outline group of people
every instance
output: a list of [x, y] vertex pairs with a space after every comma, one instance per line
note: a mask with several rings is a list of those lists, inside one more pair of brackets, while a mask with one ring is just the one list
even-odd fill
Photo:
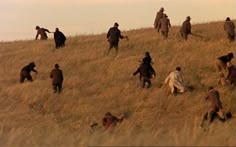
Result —
[[[219, 74], [219, 82], [222, 86], [227, 84], [236, 85], [236, 67], [230, 62], [233, 57], [233, 53], [227, 53], [229, 54], [220, 57], [215, 61], [216, 69]], [[141, 63], [137, 69], [131, 76], [132, 77], [139, 73], [139, 78], [141, 82], [141, 87], [143, 88], [147, 87], [148, 88], [152, 86], [151, 79], [156, 77], [156, 72], [152, 66], [153, 62], [149, 52], [146, 52], [144, 57], [141, 62]], [[222, 105], [220, 100], [220, 96], [219, 92], [212, 87], [208, 87], [208, 95], [205, 99], [210, 99], [211, 105], [210, 110], [205, 113], [202, 122], [201, 127], [205, 120], [209, 120], [211, 123], [216, 115], [223, 121], [231, 116], [230, 115], [226, 116], [222, 110]], [[184, 80], [183, 76], [181, 72], [181, 67], [178, 67], [173, 71], [165, 78], [164, 83], [169, 85], [171, 93], [176, 96], [178, 92], [183, 93], [189, 88]], [[171, 26], [170, 20], [164, 12], [163, 6], [156, 15], [154, 23], [154, 27], [157, 31], [161, 33], [164, 39], [168, 38], [169, 29]], [[115, 48], [117, 54], [118, 52], [119, 40], [126, 38], [128, 41], [128, 36], [123, 36], [118, 28], [119, 24], [115, 22], [113, 27], [108, 30], [106, 37], [109, 44], [107, 54], [109, 54], [112, 48]], [[40, 35], [40, 40], [45, 40], [48, 38], [47, 33], [54, 33], [55, 48], [59, 48], [64, 47], [66, 39], [65, 35], [56, 28], [55, 32], [51, 32], [47, 29], [36, 26], [37, 33], [35, 39], [37, 40]], [[60, 93], [62, 89], [63, 78], [63, 74], [61, 69], [59, 69], [59, 65], [55, 64], [53, 69], [50, 74], [50, 78], [52, 78], [53, 91]], [[105, 129], [115, 125], [123, 121], [124, 117], [119, 118], [113, 115], [108, 111], [103, 118], [102, 123]], [[30, 74], [31, 71], [38, 73], [34, 68], [36, 66], [34, 62], [32, 62], [22, 68], [20, 75], [20, 82], [23, 83], [25, 78], [30, 81], [34, 81], [33, 80]], [[193, 34], [191, 31], [191, 17], [187, 16], [181, 27], [180, 32], [181, 36], [184, 40], [188, 40], [188, 35]], [[223, 27], [226, 32], [229, 40], [231, 42], [235, 40], [235, 26], [233, 22], [227, 17]], [[97, 123], [94, 123], [90, 126], [93, 127], [97, 125]]]
[[36, 41], [40, 35], [40, 40], [47, 40], [48, 38], [47, 33], [54, 33], [55, 48], [61, 48], [65, 46], [66, 37], [65, 36], [59, 29], [60, 28], [56, 28], [55, 31], [56, 32], [51, 32], [47, 29], [43, 28], [41, 28], [38, 26], [36, 26], [37, 33], [35, 39]]
[[[164, 9], [162, 6], [158, 12], [157, 12], [154, 23], [154, 28], [157, 29], [158, 32], [161, 31], [161, 33], [164, 39], [167, 39], [168, 37], [169, 28], [171, 27], [170, 20], [167, 15], [167, 14], [164, 13]], [[192, 35], [199, 36], [197, 35], [192, 33], [191, 30], [191, 17], [189, 16], [187, 16], [185, 21], [182, 24], [180, 31], [181, 37], [185, 40], [189, 39], [188, 38], [188, 35]], [[233, 22], [231, 21], [229, 17], [227, 17], [224, 24], [224, 29], [227, 35], [230, 42], [236, 41], [235, 40], [235, 26]]]
[[[50, 74], [50, 78], [52, 79], [52, 84], [54, 93], [58, 92], [59, 93], [60, 93], [62, 89], [63, 79], [63, 73], [61, 69], [58, 68], [61, 67], [57, 64], [55, 64], [53, 69]], [[34, 69], [36, 66], [34, 62], [33, 62], [29, 63], [30, 64], [24, 66], [21, 70], [20, 75], [20, 83], [23, 83], [25, 79], [26, 79], [31, 82], [33, 81], [32, 77], [30, 73], [31, 73], [31, 71], [35, 72], [37, 75], [38, 71], [35, 69]]]

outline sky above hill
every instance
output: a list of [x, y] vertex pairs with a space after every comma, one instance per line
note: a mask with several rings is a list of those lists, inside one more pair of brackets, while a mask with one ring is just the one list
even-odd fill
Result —
[[[192, 23], [202, 23], [212, 21], [224, 20], [228, 16], [234, 20], [236, 17], [236, 0], [0, 0], [0, 16], [1, 20], [0, 35], [0, 41], [34, 39], [36, 33], [35, 26], [38, 25], [46, 28], [53, 32], [57, 26], [66, 36], [71, 36], [85, 34], [94, 34], [106, 32], [115, 22], [119, 22], [121, 30], [127, 30], [148, 27], [153, 27], [153, 23], [156, 13], [162, 6], [166, 9], [165, 13], [169, 16], [172, 25], [180, 25], [188, 15], [192, 17]], [[48, 34], [50, 38], [54, 35]]]

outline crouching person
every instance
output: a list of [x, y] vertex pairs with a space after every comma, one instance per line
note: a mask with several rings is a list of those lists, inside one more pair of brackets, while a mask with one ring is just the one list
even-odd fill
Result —
[[102, 121], [104, 128], [107, 129], [111, 127], [117, 126], [116, 125], [117, 123], [121, 123], [123, 121], [124, 117], [123, 115], [121, 118], [118, 118], [110, 113], [111, 112], [106, 112], [104, 117]]
[[180, 93], [184, 93], [186, 89], [186, 87], [181, 71], [180, 73], [181, 69], [180, 67], [176, 67], [176, 70], [172, 72], [167, 76], [165, 80], [165, 84], [168, 84], [171, 90], [171, 93], [175, 95], [177, 95], [177, 94], [178, 89]]
[[212, 87], [209, 87], [208, 90], [208, 94], [206, 98], [206, 100], [210, 99], [210, 109], [204, 114], [200, 127], [203, 127], [204, 122], [207, 120], [209, 122], [206, 124], [209, 124], [214, 120], [215, 116], [218, 116], [219, 120], [224, 121], [226, 120], [224, 119], [226, 119], [224, 114], [222, 110], [222, 104], [220, 99], [220, 95], [219, 92]]

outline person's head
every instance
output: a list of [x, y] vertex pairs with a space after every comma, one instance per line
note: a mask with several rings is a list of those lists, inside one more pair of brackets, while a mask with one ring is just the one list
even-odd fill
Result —
[[192, 19], [190, 18], [192, 17], [188, 16], [187, 15], [186, 20], [190, 21]]
[[56, 33], [58, 30], [59, 32], [59, 28], [55, 28]]
[[116, 21], [114, 24], [114, 27], [118, 27], [119, 25]]
[[60, 66], [57, 64], [54, 65], [55, 68], [59, 68]]
[[37, 30], [41, 28], [38, 26], [35, 27], [36, 31]]
[[230, 53], [228, 53], [227, 57], [231, 60], [233, 57], [234, 59], [234, 56], [232, 52]]
[[160, 9], [161, 12], [164, 12], [164, 8], [162, 6]]
[[214, 89], [214, 87], [213, 86], [209, 86], [208, 88], [208, 92]]
[[227, 67], [231, 67], [232, 66], [231, 62], [227, 62], [226, 65]]
[[181, 71], [181, 69], [179, 66], [177, 67], [176, 68], [177, 71]]
[[227, 16], [226, 21], [230, 21], [230, 17], [228, 17]]
[[34, 62], [30, 62], [29, 65], [33, 67], [35, 67], [36, 66]]
[[151, 56], [150, 55], [150, 54], [147, 50], [145, 53], [146, 58], [147, 57]]
[[167, 18], [168, 17], [167, 14], [163, 14], [163, 18]]
[[110, 116], [112, 114], [110, 112], [106, 112], [105, 115], [106, 116]]

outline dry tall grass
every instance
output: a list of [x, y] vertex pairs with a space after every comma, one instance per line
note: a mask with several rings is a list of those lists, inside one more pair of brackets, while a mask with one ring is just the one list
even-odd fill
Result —
[[[178, 35], [179, 27], [171, 27], [169, 39], [165, 41], [151, 28], [127, 31], [122, 33], [129, 36], [129, 41], [124, 40], [120, 41], [120, 48], [118, 56], [114, 56], [114, 50], [109, 56], [103, 55], [108, 46], [105, 38], [105, 34], [97, 35], [69, 37], [64, 49], [55, 50], [53, 40], [43, 41], [24, 41], [4, 43], [0, 43], [0, 82], [0, 146], [82, 146], [107, 146], [111, 145], [142, 146], [166, 146], [170, 145], [179, 146], [210, 146], [214, 145], [229, 146], [236, 146], [236, 135], [235, 118], [223, 123], [215, 120], [206, 133], [199, 126], [201, 118], [208, 107], [208, 103], [203, 98], [209, 85], [215, 86], [220, 92], [223, 105], [225, 111], [236, 112], [236, 89], [231, 87], [218, 87], [217, 82], [217, 76], [214, 70], [214, 61], [217, 57], [231, 52], [235, 53], [235, 44], [229, 43], [223, 30], [223, 22], [193, 25], [193, 32], [203, 35], [204, 39], [190, 37], [188, 41], [182, 41]], [[153, 81], [151, 89], [144, 89], [140, 88], [138, 76], [130, 80], [130, 75], [135, 71], [139, 64], [138, 60], [143, 57], [145, 51], [149, 51], [154, 61], [154, 67], [158, 76]], [[196, 88], [191, 92], [187, 92], [175, 97], [170, 94], [168, 85], [160, 86], [170, 71], [174, 70], [176, 66], [181, 66], [186, 80]], [[49, 74], [55, 63], [59, 63], [64, 73], [65, 80], [63, 86], [63, 91], [60, 95], [53, 94]], [[125, 120], [112, 131], [104, 131], [101, 126], [101, 120], [106, 110], [116, 115], [123, 113], [129, 114], [129, 118]], [[32, 83], [26, 82], [19, 85], [19, 75], [20, 69], [31, 61], [35, 61], [39, 75], [32, 74], [34, 79]], [[97, 121], [100, 125], [92, 133], [89, 126], [92, 121]]]

